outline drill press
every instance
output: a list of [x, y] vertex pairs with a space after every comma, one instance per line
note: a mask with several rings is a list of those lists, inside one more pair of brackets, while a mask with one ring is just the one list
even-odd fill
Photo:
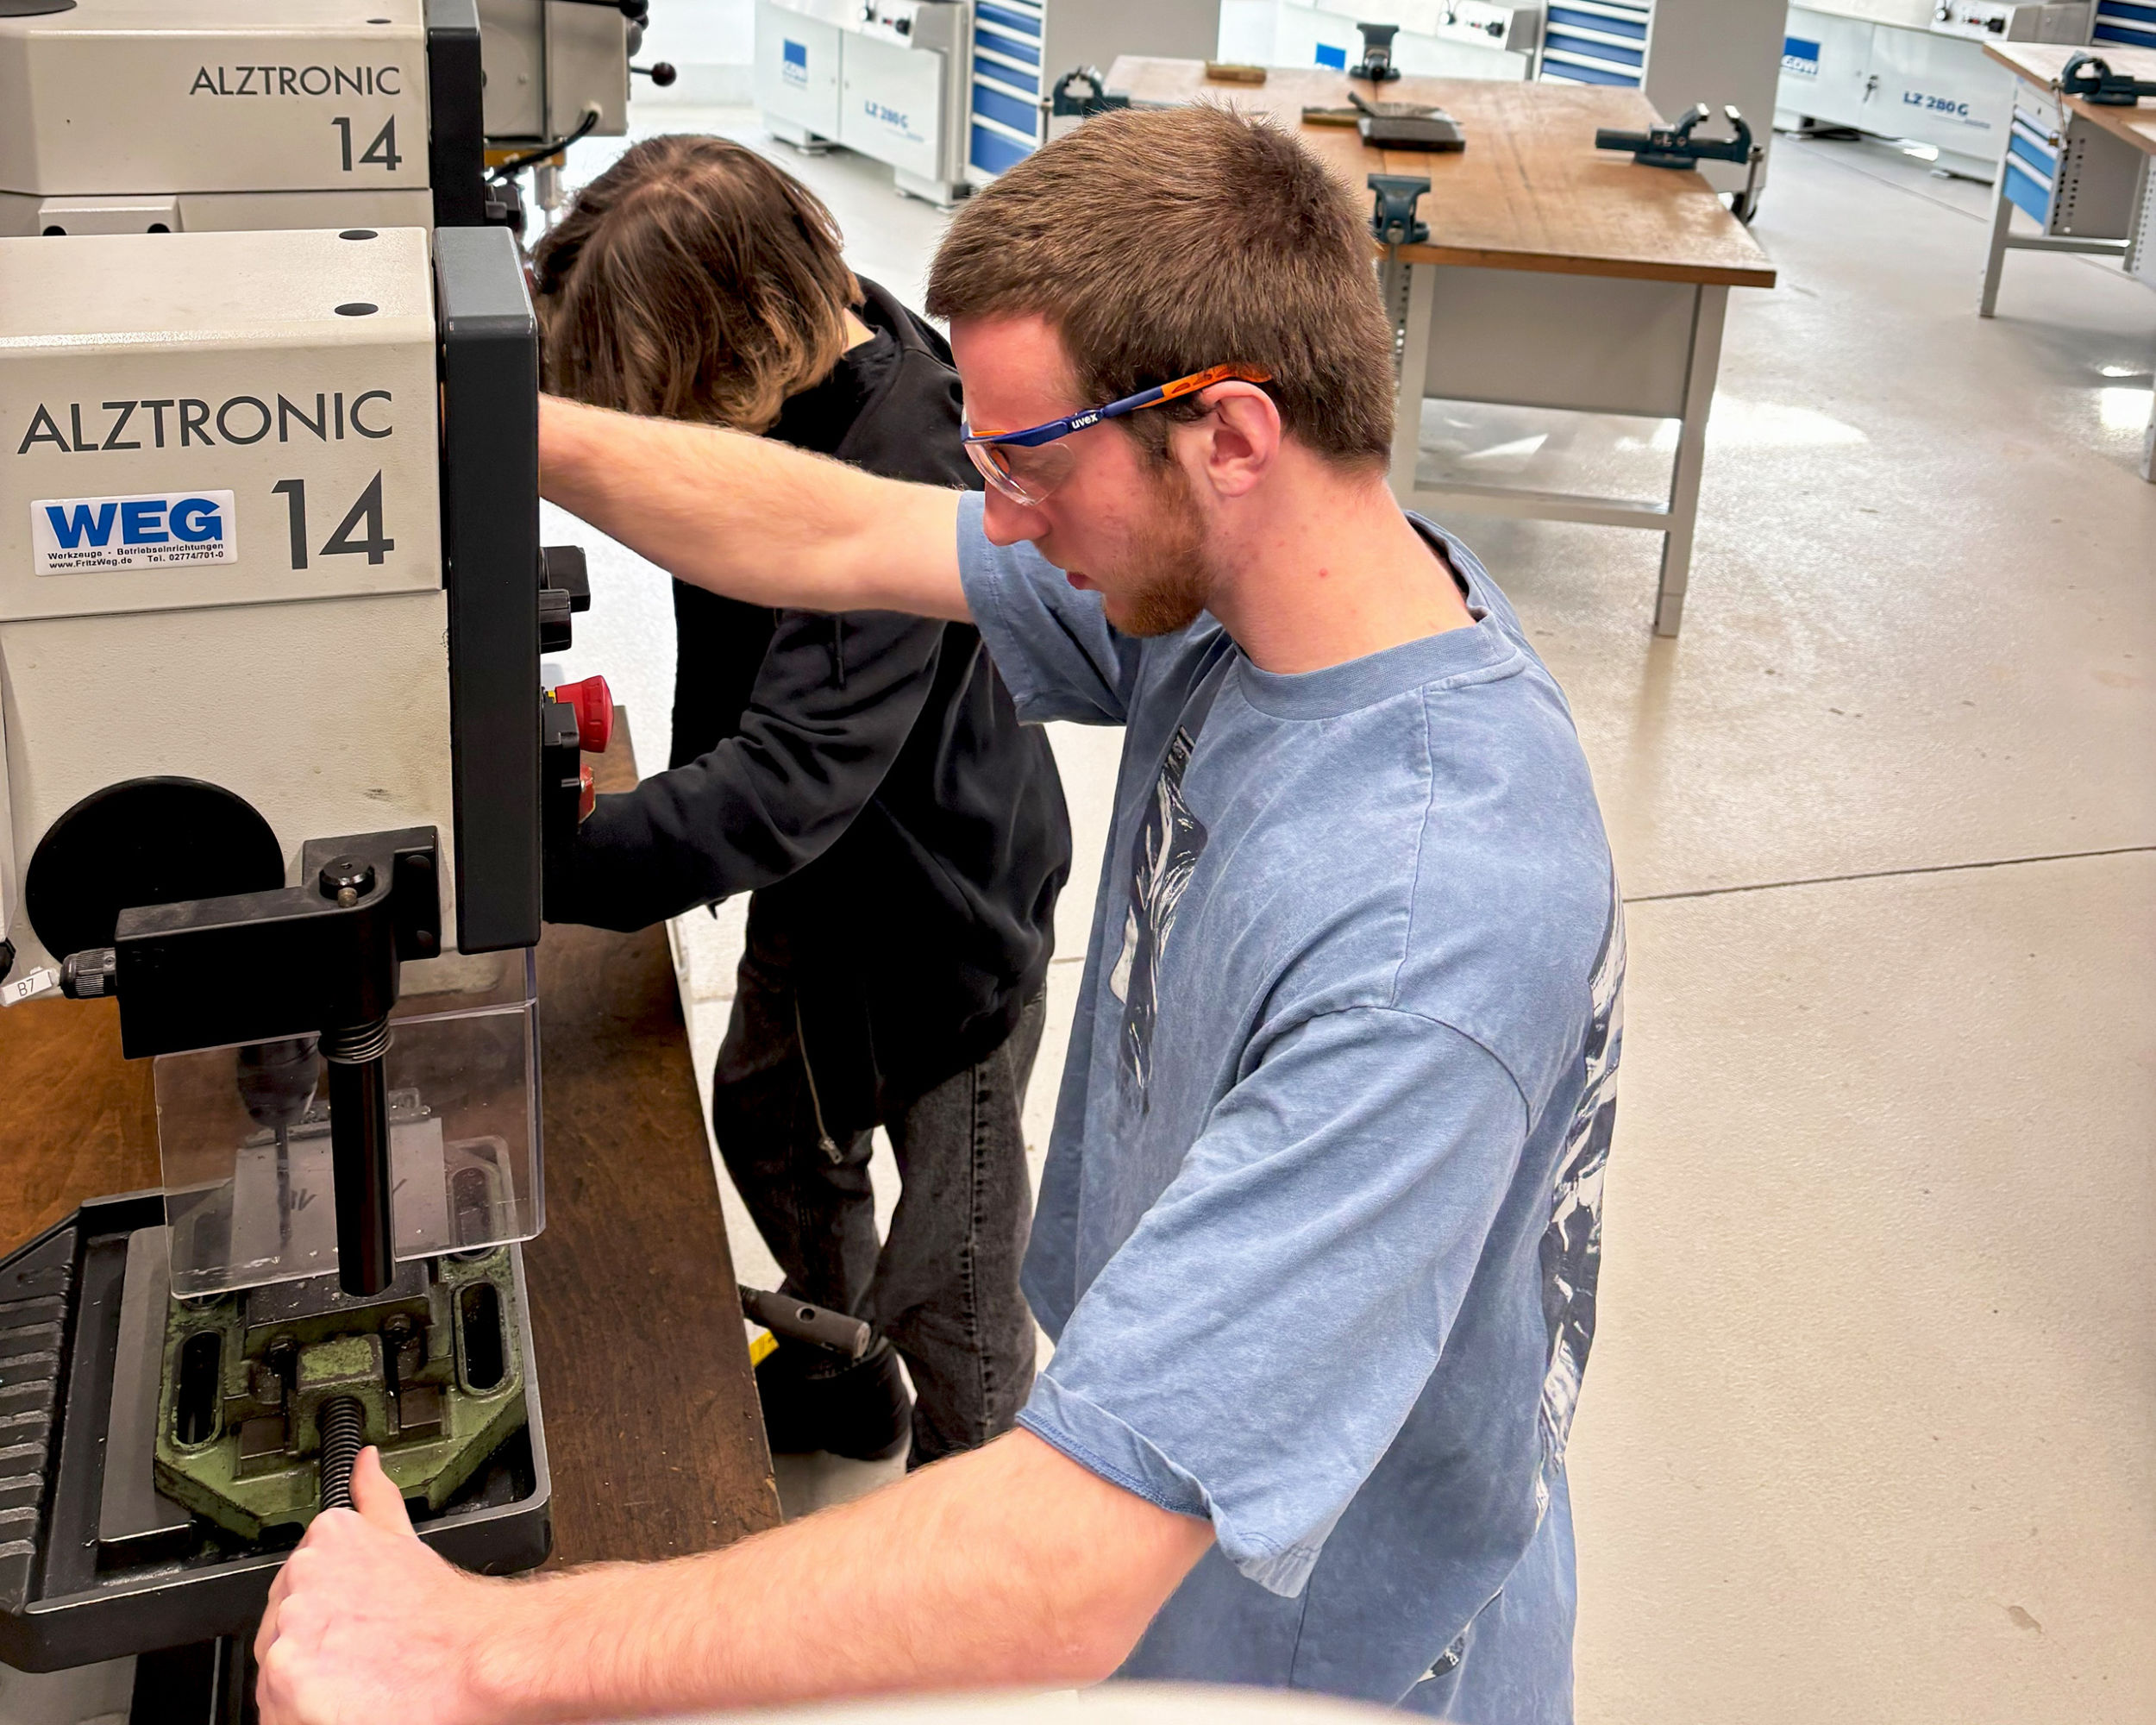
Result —
[[244, 1633], [312, 1515], [342, 1498], [359, 1447], [377, 1444], [423, 1536], [467, 1568], [510, 1571], [545, 1556], [549, 1487], [517, 1243], [542, 1226], [535, 966], [544, 848], [576, 825], [590, 724], [539, 687], [542, 611], [556, 639], [576, 595], [549, 580], [537, 539], [536, 328], [514, 237], [498, 227], [184, 233], [0, 241], [0, 993], [114, 999], [124, 1054], [153, 1062], [164, 1190], [91, 1202], [0, 1265], [0, 1660], [41, 1671]]
[[542, 205], [558, 204], [561, 152], [580, 138], [624, 136], [631, 70], [671, 84], [671, 66], [630, 66], [649, 16], [646, 0], [0, 0], [0, 235], [59, 235], [283, 228], [519, 223], [518, 170], [536, 167]]

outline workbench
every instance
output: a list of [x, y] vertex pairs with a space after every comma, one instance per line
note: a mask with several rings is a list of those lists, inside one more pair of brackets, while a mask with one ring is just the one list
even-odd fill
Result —
[[[1717, 375], [1728, 289], [1774, 285], [1774, 265], [1697, 172], [1651, 168], [1593, 145], [1598, 127], [1645, 131], [1658, 117], [1639, 91], [1601, 86], [1402, 77], [1379, 90], [1329, 70], [1270, 69], [1262, 87], [1207, 82], [1202, 62], [1124, 57], [1109, 72], [1106, 88], [1143, 107], [1206, 101], [1274, 116], [1339, 172], [1362, 198], [1370, 173], [1413, 174], [1431, 182], [1419, 205], [1430, 238], [1382, 254], [1401, 346], [1390, 484], [1402, 505], [1443, 516], [1463, 512], [1649, 530], [1664, 537], [1654, 631], [1677, 634], [1689, 580], [1707, 426]], [[1422, 405], [1427, 398], [1675, 419], [1680, 426], [1668, 492], [1661, 500], [1632, 500], [1485, 485], [1424, 485], [1419, 474]], [[1303, 124], [1304, 107], [1345, 107], [1351, 89], [1375, 99], [1437, 105], [1465, 129], [1466, 149], [1445, 154], [1372, 150], [1351, 128]]]
[[[714, 1548], [780, 1522], [780, 1513], [679, 995], [662, 927], [630, 934], [548, 925], [538, 950], [546, 1227], [523, 1248], [535, 1365], [552, 1479], [553, 1564], [666, 1558]], [[10, 1250], [88, 1199], [160, 1184], [150, 1062], [122, 1059], [116, 1003], [48, 998], [0, 1011], [0, 1249]], [[596, 764], [601, 789], [627, 789], [635, 782], [625, 720], [617, 713], [611, 750]]]
[[[2092, 48], [2016, 42], [1985, 43], [1985, 53], [2015, 75], [2013, 118], [1996, 184], [1995, 204], [1978, 315], [1994, 317], [2005, 256], [2009, 250], [2046, 250], [2117, 256], [2128, 273], [2156, 290], [2156, 97], [2131, 107], [2103, 105], [2063, 93], [2059, 85], [2065, 63], [2077, 53], [2094, 53], [2115, 72], [2156, 83], [2156, 52], [2102, 43]], [[2156, 405], [2153, 405], [2140, 467], [2141, 478], [2156, 484]], [[2012, 216], [2018, 207], [2043, 229], [2036, 235], [2012, 232]]]

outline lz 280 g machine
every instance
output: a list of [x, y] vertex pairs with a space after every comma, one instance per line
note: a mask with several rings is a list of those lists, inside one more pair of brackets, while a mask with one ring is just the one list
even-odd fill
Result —
[[91, 1203], [0, 1264], [0, 1660], [44, 1670], [242, 1633], [258, 1615], [276, 1567], [318, 1508], [340, 1502], [359, 1447], [375, 1443], [429, 1540], [467, 1567], [514, 1570], [546, 1554], [549, 1487], [517, 1244], [542, 1224], [534, 966], [546, 834], [573, 832], [580, 800], [578, 712], [540, 689], [542, 609], [567, 612], [537, 543], [536, 328], [515, 239], [503, 228], [352, 229], [0, 239], [0, 994], [115, 997], [125, 1055], [154, 1062], [165, 1192]]

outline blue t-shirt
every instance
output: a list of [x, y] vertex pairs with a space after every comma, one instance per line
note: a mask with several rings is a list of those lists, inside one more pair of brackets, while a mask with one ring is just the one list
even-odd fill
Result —
[[1113, 823], [1025, 1271], [1025, 1293], [1056, 1348], [1019, 1422], [1099, 1475], [1169, 1509], [1211, 1519], [1217, 1543], [1157, 1615], [1123, 1674], [1309, 1688], [1507, 1724], [1570, 1719], [1573, 1563], [1562, 1456], [1593, 1327], [1602, 1175], [1614, 1114], [1624, 944], [1612, 865], [1589, 773], [1564, 698], [1487, 574], [1462, 546], [1418, 520], [1462, 582], [1476, 624], [1307, 674], [1257, 669], [1211, 618], [1157, 640], [1125, 637], [1030, 546], [990, 546], [976, 494], [961, 501], [959, 554], [968, 603], [1023, 717], [1126, 726]]

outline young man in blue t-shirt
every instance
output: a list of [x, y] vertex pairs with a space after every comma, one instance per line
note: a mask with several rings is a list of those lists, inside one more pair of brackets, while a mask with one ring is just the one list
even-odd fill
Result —
[[1014, 168], [956, 218], [931, 278], [931, 309], [949, 319], [985, 497], [897, 485], [748, 439], [548, 404], [542, 439], [548, 493], [685, 579], [761, 604], [908, 611], [976, 622], [1025, 717], [1124, 724], [1124, 767], [1025, 1287], [1056, 1347], [1011, 1434], [855, 1503], [710, 1556], [508, 1585], [460, 1576], [405, 1535], [396, 1496], [371, 1463], [354, 1479], [360, 1511], [321, 1516], [279, 1584], [259, 1642], [270, 1725], [395, 1698], [423, 1720], [611, 1716], [884, 1690], [1089, 1681], [1112, 1673], [1306, 1687], [1476, 1722], [1551, 1725], [1570, 1718], [1574, 1559], [1563, 1451], [1593, 1328], [1601, 1195], [1621, 1034], [1622, 925], [1602, 824], [1564, 699], [1473, 555], [1390, 497], [1391, 342], [1354, 200], [1288, 135], [1202, 107], [1100, 117]]

